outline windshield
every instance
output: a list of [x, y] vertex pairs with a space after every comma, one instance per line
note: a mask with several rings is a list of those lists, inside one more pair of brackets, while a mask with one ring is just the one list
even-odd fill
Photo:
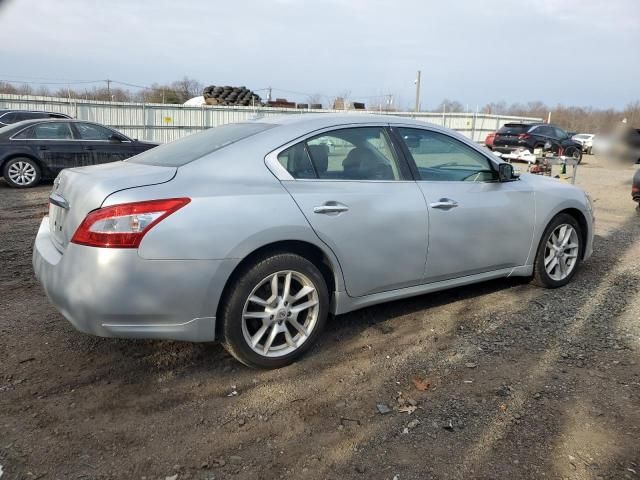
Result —
[[209, 129], [205, 131], [185, 137], [176, 141], [153, 148], [126, 161], [129, 162], [159, 166], [178, 167], [183, 166], [201, 157], [238, 141], [274, 127], [274, 124], [256, 123], [235, 123]]
[[506, 124], [498, 130], [497, 134], [519, 134], [527, 132], [531, 127], [531, 125], [523, 124]]

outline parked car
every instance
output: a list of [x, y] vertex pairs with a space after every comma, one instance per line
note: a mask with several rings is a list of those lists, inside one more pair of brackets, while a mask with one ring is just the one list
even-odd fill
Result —
[[484, 144], [488, 149], [493, 150], [493, 144], [496, 133], [497, 132], [491, 132], [486, 136]]
[[581, 160], [582, 154], [582, 145], [574, 140], [562, 129], [552, 124], [536, 123], [532, 124], [514, 123], [507, 123], [497, 131], [493, 143], [493, 149], [501, 153], [511, 153], [515, 150], [524, 148], [532, 152], [539, 148], [543, 149], [548, 145], [548, 149], [557, 154], [561, 154]]
[[60, 119], [68, 119], [73, 118], [68, 115], [55, 112], [39, 111], [17, 110], [0, 109], [0, 127], [16, 123], [24, 120], [41, 119], [53, 118]]
[[637, 170], [635, 174], [634, 175], [632, 182], [632, 187], [631, 192], [633, 201], [637, 202], [638, 204], [639, 209], [640, 207], [640, 170]]
[[580, 133], [582, 134], [577, 134], [571, 137], [573, 141], [574, 141], [580, 144], [583, 152], [588, 154], [592, 154], [594, 138], [596, 136], [593, 134], [588, 134]]
[[63, 168], [85, 166], [122, 160], [157, 146], [158, 144], [133, 140], [113, 129], [99, 124], [76, 120], [61, 120], [50, 119], [25, 121], [0, 128], [0, 171], [8, 185], [18, 188], [34, 187], [43, 179], [54, 179]]
[[[43, 219], [35, 241], [33, 260], [35, 272], [52, 302], [78, 330], [100, 336], [205, 341], [220, 340], [233, 356], [249, 366], [271, 368], [287, 365], [309, 349], [322, 333], [328, 314], [340, 314], [374, 304], [501, 277], [524, 276], [545, 287], [560, 287], [571, 281], [580, 263], [592, 254], [593, 212], [589, 197], [578, 187], [535, 175], [515, 175], [512, 167], [465, 137], [450, 130], [407, 118], [369, 115], [308, 114], [258, 120], [213, 128], [159, 147], [122, 162], [63, 170], [54, 183], [48, 216]], [[332, 152], [325, 145], [341, 145]]]

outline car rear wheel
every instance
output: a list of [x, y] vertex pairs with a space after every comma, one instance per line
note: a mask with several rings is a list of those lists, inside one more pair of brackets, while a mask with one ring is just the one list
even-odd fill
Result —
[[546, 288], [556, 288], [566, 285], [574, 276], [581, 259], [584, 248], [581, 228], [575, 218], [567, 214], [558, 214], [548, 225], [541, 239], [535, 260], [533, 283]]
[[27, 188], [35, 186], [40, 182], [41, 172], [39, 165], [32, 159], [25, 157], [18, 157], [7, 161], [3, 169], [3, 176], [6, 182], [11, 186], [15, 188]]
[[580, 163], [582, 159], [582, 153], [581, 149], [574, 147], [570, 147], [565, 150], [565, 155], [571, 157], [576, 160], [579, 164]]
[[315, 343], [322, 331], [326, 322], [329, 304], [327, 287], [322, 274], [311, 262], [296, 254], [282, 253], [263, 258], [240, 273], [233, 290], [225, 301], [221, 310], [221, 330], [223, 346], [237, 359], [248, 366], [262, 368], [278, 368], [290, 364], [304, 353]]

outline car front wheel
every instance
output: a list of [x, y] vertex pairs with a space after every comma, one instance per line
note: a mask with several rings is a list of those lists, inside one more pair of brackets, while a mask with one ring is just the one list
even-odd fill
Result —
[[584, 248], [581, 229], [575, 218], [567, 214], [558, 214], [548, 225], [541, 239], [536, 256], [533, 281], [536, 285], [548, 288], [556, 288], [566, 285], [573, 277], [580, 262]]
[[7, 161], [3, 169], [3, 176], [6, 182], [11, 186], [15, 188], [26, 188], [35, 186], [40, 182], [41, 174], [39, 165], [32, 159], [25, 157], [18, 157]]
[[281, 252], [262, 259], [240, 272], [233, 290], [224, 301], [220, 319], [223, 346], [237, 359], [248, 366], [262, 368], [277, 368], [290, 364], [304, 353], [315, 343], [322, 331], [326, 322], [329, 304], [327, 287], [322, 275], [315, 265], [299, 255]]

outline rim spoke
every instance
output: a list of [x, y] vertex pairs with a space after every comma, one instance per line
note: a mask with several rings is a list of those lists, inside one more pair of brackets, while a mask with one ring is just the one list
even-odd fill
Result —
[[547, 267], [547, 271], [550, 275], [551, 274], [558, 263], [558, 261], [557, 257], [554, 256], [552, 260]]
[[294, 314], [297, 314], [304, 310], [313, 306], [317, 305], [318, 302], [315, 300], [309, 300], [309, 301], [293, 307], [289, 310]]
[[299, 290], [295, 296], [292, 297], [292, 303], [301, 299], [310, 294], [314, 292], [315, 290], [313, 287], [309, 286], [305, 286]]
[[269, 318], [271, 314], [270, 313], [265, 311], [266, 312], [245, 312], [243, 316], [246, 319], [265, 319]]
[[268, 303], [272, 303], [277, 298], [278, 294], [278, 274], [276, 273], [272, 276], [271, 283], [271, 295], [267, 301]]
[[263, 324], [253, 337], [251, 337], [251, 342], [253, 347], [257, 347], [256, 346], [263, 337], [265, 333], [269, 327], [269, 323], [263, 323]]
[[296, 347], [296, 345], [289, 331], [285, 325], [284, 331], [286, 342], [290, 347]]
[[564, 258], [559, 258], [558, 262], [560, 269], [561, 276], [563, 277], [566, 275], [567, 271], [567, 266], [565, 262]]
[[254, 295], [249, 298], [249, 300], [250, 302], [255, 303], [262, 306], [266, 306], [268, 305], [268, 301], [261, 298], [255, 295]]
[[276, 323], [271, 326], [271, 330], [267, 339], [264, 345], [263, 352], [266, 354], [269, 350], [278, 333], [278, 328]]
[[545, 258], [544, 263], [546, 267], [548, 267], [551, 261], [555, 258], [555, 254], [553, 253], [552, 253], [547, 257]]
[[308, 333], [304, 326], [297, 322], [297, 320], [293, 319], [289, 319], [289, 323], [302, 335], [305, 337], [308, 336]]
[[283, 299], [287, 299], [289, 295], [291, 284], [291, 279], [292, 275], [291, 272], [288, 272], [285, 277], [283, 293], [282, 297]]

